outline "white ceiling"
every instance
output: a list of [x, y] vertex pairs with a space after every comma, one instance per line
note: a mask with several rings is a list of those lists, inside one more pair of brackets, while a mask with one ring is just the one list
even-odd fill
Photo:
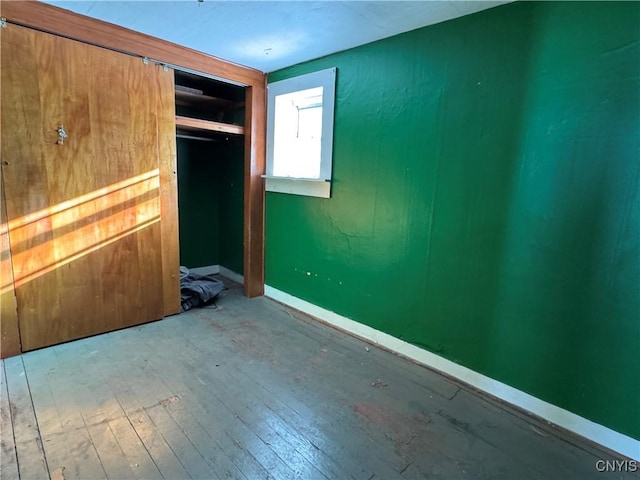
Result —
[[509, 1], [426, 1], [422, 0], [404, 1], [393, 0], [381, 1], [265, 1], [218, 0], [122, 1], [107, 0], [95, 1], [72, 1], [44, 0], [48, 3], [85, 15], [119, 25], [182, 45], [243, 65], [268, 72], [425, 26], [490, 8]]

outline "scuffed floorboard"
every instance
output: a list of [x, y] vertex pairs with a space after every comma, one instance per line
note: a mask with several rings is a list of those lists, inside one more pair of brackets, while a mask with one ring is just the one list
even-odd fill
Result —
[[17, 456], [16, 452], [12, 418], [7, 390], [4, 361], [0, 367], [0, 438], [1, 442], [0, 457], [0, 476], [1, 480], [18, 478]]
[[[24, 368], [22, 355], [4, 360], [3, 368], [5, 376], [8, 405], [13, 429], [13, 439], [15, 447], [16, 461], [19, 477], [26, 479], [36, 479], [49, 478], [49, 471], [44, 453], [42, 440], [38, 426], [26, 373]], [[4, 477], [4, 459], [1, 463]], [[3, 428], [2, 439], [4, 444], [4, 429]], [[6, 451], [3, 445], [2, 452]]]
[[335, 480], [499, 478], [510, 479], [583, 479], [638, 478], [631, 472], [601, 473], [595, 469], [597, 459], [612, 460], [611, 455], [586, 442], [477, 393], [438, 374], [312, 320], [266, 298], [246, 299], [237, 285], [225, 281], [229, 287], [217, 301], [217, 308], [198, 309], [153, 323], [31, 352], [1, 362], [2, 455], [0, 465], [1, 479], [230, 479]]

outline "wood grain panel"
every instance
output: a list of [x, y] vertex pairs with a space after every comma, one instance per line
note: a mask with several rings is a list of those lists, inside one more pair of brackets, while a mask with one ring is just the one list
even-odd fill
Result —
[[261, 72], [218, 59], [214, 57], [117, 26], [72, 13], [52, 6], [30, 0], [21, 2], [0, 2], [0, 14], [12, 22], [21, 23], [42, 30], [55, 33], [113, 49], [149, 57], [249, 86], [247, 90], [245, 126], [245, 191], [244, 274], [247, 296], [263, 295], [264, 287], [264, 189], [262, 175], [265, 170], [266, 102], [265, 98], [266, 76]]
[[[2, 38], [2, 157], [9, 162], [4, 174], [19, 323], [23, 351], [162, 318], [162, 272], [158, 151], [156, 116], [156, 68], [133, 57], [14, 25], [7, 25]], [[69, 136], [62, 145], [57, 144], [57, 127], [63, 124]]]
[[265, 78], [262, 72], [232, 63], [209, 55], [112, 24], [80, 15], [49, 5], [30, 0], [28, 1], [5, 1], [0, 3], [0, 14], [10, 21], [31, 26], [35, 28], [120, 51], [148, 57], [213, 75], [246, 85], [261, 84]]
[[234, 134], [244, 134], [244, 127], [237, 125], [229, 124], [213, 121], [180, 116], [176, 116], [175, 120], [177, 126], [197, 131], [210, 131]]
[[244, 242], [244, 284], [245, 294], [249, 297], [260, 296], [264, 294], [264, 183], [262, 176], [265, 172], [266, 144], [266, 87], [264, 83], [247, 89], [246, 98], [246, 114], [245, 124], [250, 127], [245, 129], [245, 144], [244, 217], [245, 221]]
[[160, 179], [160, 196], [162, 217], [161, 221], [164, 315], [171, 315], [181, 312], [179, 268], [179, 231], [177, 185], [177, 157], [175, 129], [174, 78], [174, 70], [164, 71], [160, 66], [156, 66], [157, 72], [157, 104], [158, 140]]
[[[10, 246], [7, 225], [6, 209], [3, 185], [2, 170], [5, 167], [0, 167], [0, 289], [0, 358], [4, 358], [20, 354], [21, 350], [16, 305]], [[0, 32], [0, 42], [3, 40]]]

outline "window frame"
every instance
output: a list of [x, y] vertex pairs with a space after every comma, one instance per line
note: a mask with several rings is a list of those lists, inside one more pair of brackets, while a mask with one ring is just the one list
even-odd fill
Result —
[[[266, 191], [293, 194], [326, 198], [330, 198], [332, 174], [333, 140], [336, 80], [337, 67], [330, 68], [274, 82], [267, 85], [267, 153], [266, 164], [265, 187]], [[304, 178], [288, 176], [274, 176], [274, 144], [275, 122], [275, 100], [277, 96], [310, 89], [317, 87], [323, 87], [322, 107], [322, 127], [320, 163], [320, 178]]]

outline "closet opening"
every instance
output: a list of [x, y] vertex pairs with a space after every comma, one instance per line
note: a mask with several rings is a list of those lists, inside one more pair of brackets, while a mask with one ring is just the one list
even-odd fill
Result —
[[176, 130], [178, 193], [179, 242], [180, 265], [188, 268], [192, 272], [203, 274], [219, 273], [237, 282], [242, 282], [244, 245], [244, 204], [245, 150], [244, 133], [246, 88], [175, 69]]

